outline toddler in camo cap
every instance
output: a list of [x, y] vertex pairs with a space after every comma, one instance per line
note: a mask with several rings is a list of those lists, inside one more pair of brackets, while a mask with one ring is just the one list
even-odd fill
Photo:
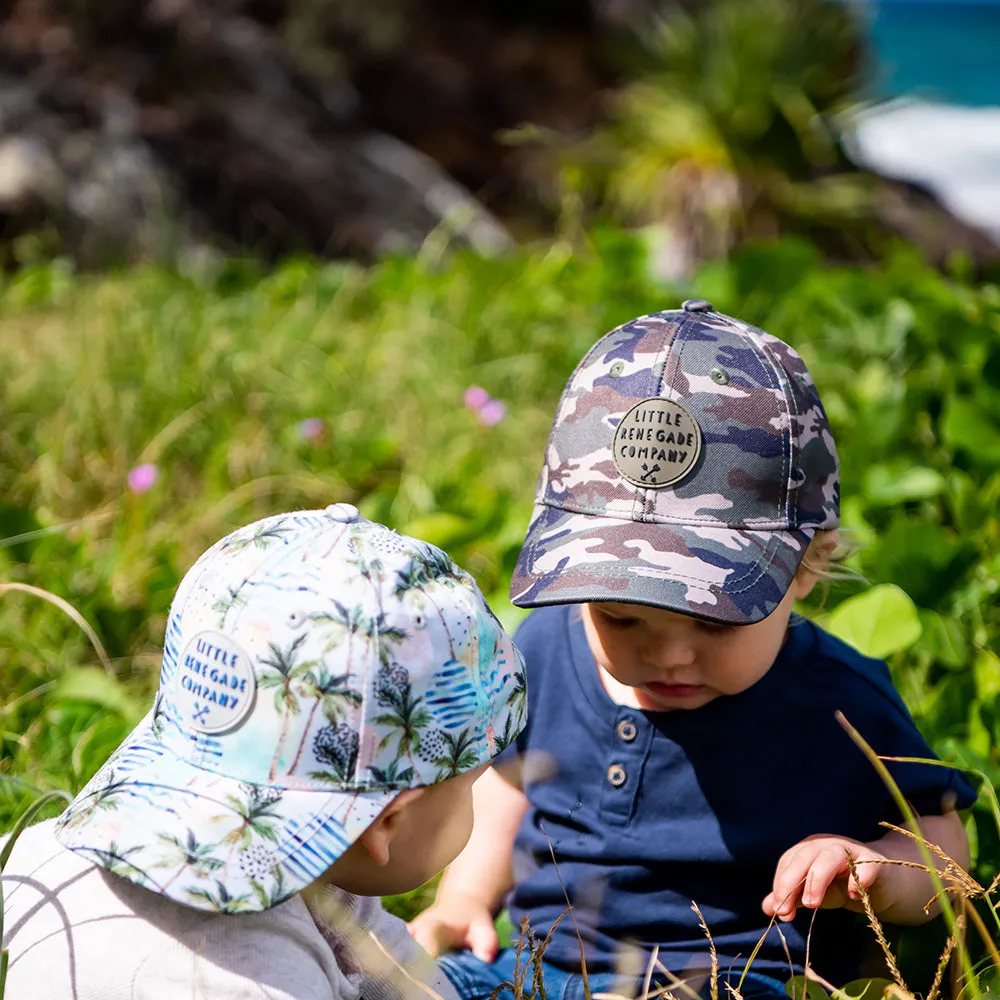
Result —
[[[641, 316], [606, 334], [585, 355], [562, 393], [547, 446], [532, 518], [510, 588], [514, 604], [533, 609], [515, 636], [529, 672], [529, 725], [477, 786], [476, 824], [467, 848], [446, 871], [435, 903], [410, 929], [430, 951], [459, 948], [440, 962], [464, 1000], [484, 1000], [518, 971], [516, 950], [499, 950], [491, 915], [506, 898], [515, 928], [526, 920], [536, 938], [543, 941], [546, 994], [576, 1000], [602, 993], [636, 995], [646, 972], [679, 995], [676, 979], [657, 975], [664, 966], [703, 997], [784, 998], [788, 974], [804, 972], [808, 936], [812, 966], [837, 986], [857, 976], [864, 945], [853, 917], [862, 885], [885, 920], [921, 923], [934, 890], [912, 839], [879, 824], [900, 821], [893, 800], [874, 770], [835, 719], [840, 711], [882, 755], [934, 759], [880, 661], [870, 660], [793, 612], [793, 603], [809, 593], [832, 556], [839, 519], [838, 458], [824, 409], [802, 357], [780, 339], [696, 300], [680, 308]], [[923, 834], [955, 858], [968, 858], [966, 836], [954, 808], [971, 804], [976, 794], [956, 772], [924, 764], [898, 764], [893, 775], [920, 815]], [[849, 872], [848, 851], [858, 863], [856, 882]], [[530, 763], [546, 759], [544, 774]]]
[[5, 947], [9, 948], [8, 994], [22, 1000], [86, 1000], [109, 997], [310, 1000], [385, 1000], [411, 994], [423, 998], [422, 982], [449, 1000], [456, 995], [395, 918], [382, 911], [377, 896], [412, 890], [441, 870], [466, 843], [472, 823], [472, 783], [523, 728], [525, 715], [524, 663], [472, 579], [436, 547], [366, 520], [349, 504], [273, 516], [232, 533], [211, 547], [184, 576], [171, 607], [155, 705], [60, 817], [25, 830], [3, 871]]

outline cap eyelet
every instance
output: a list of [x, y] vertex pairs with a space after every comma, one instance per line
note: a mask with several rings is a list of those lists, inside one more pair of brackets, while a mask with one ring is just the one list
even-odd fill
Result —
[[306, 616], [298, 611], [290, 611], [286, 616], [286, 623], [288, 627], [295, 629], [302, 627], [306, 620]]
[[716, 384], [723, 385], [727, 385], [730, 380], [728, 373], [719, 367], [714, 367], [709, 371], [709, 376]]
[[624, 373], [625, 367], [624, 362], [620, 360], [616, 360], [611, 366], [608, 372], [608, 377], [615, 378], [619, 377]]
[[360, 519], [359, 511], [357, 507], [348, 503], [340, 503], [330, 505], [326, 508], [326, 512], [333, 521], [341, 523], [349, 523]]

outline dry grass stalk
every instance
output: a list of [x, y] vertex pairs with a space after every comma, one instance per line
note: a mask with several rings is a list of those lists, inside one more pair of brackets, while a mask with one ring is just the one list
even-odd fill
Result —
[[[794, 963], [790, 951], [787, 939], [779, 924], [777, 930], [789, 969], [789, 977], [794, 976]], [[757, 949], [766, 938], [766, 936], [770, 931], [772, 926], [776, 925], [775, 917], [772, 916], [767, 928], [757, 945]], [[811, 942], [811, 937], [812, 925], [810, 925], [810, 932], [806, 942], [807, 952]], [[809, 973], [808, 959], [805, 968], [805, 974]]]
[[968, 917], [976, 928], [996, 968], [1000, 969], [1000, 952], [975, 907], [968, 899], [962, 898], [962, 913]]
[[426, 965], [419, 963], [407, 968], [382, 941], [375, 932], [356, 923], [353, 911], [337, 891], [315, 884], [305, 890], [310, 909], [319, 914], [330, 927], [336, 928], [339, 936], [343, 938], [354, 963], [367, 970], [368, 975], [384, 979], [391, 985], [393, 994], [401, 1000], [444, 1000], [423, 976], [430, 973], [432, 964], [429, 958], [425, 958]]
[[[532, 998], [546, 996], [543, 982], [544, 968], [543, 959], [555, 930], [565, 917], [569, 914], [572, 920], [571, 907], [567, 907], [557, 918], [553, 923], [541, 944], [536, 947], [534, 934], [531, 936], [533, 969], [532, 984]], [[583, 969], [585, 993], [589, 997], [589, 985], [586, 978], [586, 969], [584, 965]], [[522, 922], [522, 926], [527, 926], [528, 920], [526, 916]], [[581, 943], [581, 956], [583, 951], [582, 941], [576, 933]]]
[[635, 998], [612, 992], [599, 992], [592, 994], [592, 1000], [657, 1000], [662, 997], [666, 1000], [676, 1000], [670, 987], [661, 987], [651, 988], [654, 970], [658, 964], [659, 946], [655, 945], [647, 964], [640, 994]]
[[[934, 978], [925, 1000], [937, 1000], [945, 972], [951, 959], [954, 950], [960, 939], [960, 934], [956, 933], [949, 936], [938, 962]], [[961, 935], [964, 935], [966, 917], [964, 909], [956, 916], [956, 923]]]
[[[949, 880], [952, 884], [946, 888], [959, 888], [962, 896], [974, 897], [991, 894], [993, 886], [988, 890], [984, 889], [965, 869], [939, 846], [932, 843], [922, 836], [909, 829], [883, 821], [880, 826], [907, 837], [915, 842], [923, 844], [932, 854], [945, 861], [945, 869], [937, 869], [943, 883]], [[925, 865], [914, 862], [891, 861], [886, 863], [919, 868], [930, 873], [930, 869]], [[998, 880], [993, 880], [995, 885]]]
[[718, 981], [718, 958], [716, 949], [711, 935], [704, 917], [696, 902], [692, 901], [691, 907], [698, 917], [699, 925], [705, 934], [709, 944], [711, 964], [710, 979], [710, 992], [711, 1000], [719, 1000]]
[[864, 911], [882, 952], [893, 979], [903, 993], [909, 995], [909, 991], [899, 970], [881, 924], [873, 908], [868, 891], [861, 883], [857, 876], [857, 864], [852, 852], [846, 851], [847, 862], [851, 877], [855, 882]]
[[[804, 972], [804, 979], [817, 983], [833, 997], [839, 992], [836, 987], [813, 969], [807, 965]], [[868, 998], [868, 1000], [873, 1000], [873, 998]]]
[[[927, 1000], [939, 1000], [944, 976], [970, 918], [975, 924], [996, 966], [1000, 969], [1000, 951], [993, 942], [980, 916], [967, 900], [990, 896], [1000, 885], [1000, 874], [986, 890], [959, 864], [942, 849], [911, 830], [883, 821], [882, 826], [925, 845], [930, 853], [944, 862], [944, 867], [935, 869], [944, 886], [943, 893], [953, 893], [962, 900], [963, 906], [958, 915], [959, 933], [950, 936], [939, 960]], [[490, 997], [496, 1000], [509, 987], [515, 1000], [544, 1000], [542, 957], [556, 925], [568, 914], [580, 939], [582, 960], [582, 943], [567, 893], [567, 906], [539, 947], [524, 918], [517, 948], [514, 982], [502, 984]], [[615, 992], [590, 993], [585, 964], [581, 966], [586, 1000], [679, 1000], [678, 993], [691, 1000], [698, 1000], [699, 994], [688, 982], [671, 972], [659, 959], [659, 947], [655, 946], [645, 970], [640, 993], [636, 998]], [[883, 1000], [916, 1000], [905, 983], [881, 924], [872, 905], [869, 892], [858, 879], [858, 862], [848, 850], [847, 862], [850, 875], [858, 889], [859, 898], [894, 982], [886, 987]], [[703, 914], [695, 901], [691, 906], [708, 941], [710, 954], [710, 999], [719, 1000], [719, 961], [714, 942]], [[844, 995], [810, 967], [808, 952], [812, 929], [810, 925], [805, 966], [805, 978], [814, 980], [834, 997]], [[917, 862], [885, 859], [869, 862], [918, 869], [931, 875], [932, 870], [928, 865]], [[727, 981], [725, 985], [727, 1000], [743, 1000], [740, 988]], [[523, 988], [529, 966], [533, 968], [531, 994], [526, 996]], [[668, 985], [653, 985], [654, 968], [667, 978]], [[531, 962], [521, 963], [526, 940], [530, 950]], [[781, 936], [793, 975], [794, 969], [785, 939]], [[751, 962], [763, 941], [763, 937], [751, 956]], [[938, 893], [925, 905], [928, 910]]]
[[387, 962], [403, 977], [433, 1000], [443, 1000], [440, 994], [431, 988], [428, 984], [417, 979], [403, 966], [399, 963], [395, 956], [391, 953], [372, 930], [368, 930], [367, 935]]
[[[949, 873], [946, 869], [935, 869], [943, 884], [947, 882], [940, 891], [933, 894], [923, 906], [924, 912], [929, 912], [931, 908], [939, 899], [943, 895], [951, 894], [960, 899], [974, 898], [983, 895], [982, 887], [971, 879], [965, 880], [953, 873]], [[862, 863], [878, 865], [901, 867], [919, 870], [927, 874], [931, 874], [931, 869], [924, 863], [883, 858], [870, 860]], [[974, 888], [970, 890], [965, 881], [971, 882]]]
[[[519, 937], [515, 945], [515, 967], [512, 981], [503, 982], [491, 993], [491, 1000], [498, 1000], [505, 990], [509, 989], [514, 1000], [540, 1000], [545, 997], [544, 984], [544, 967], [543, 958], [555, 930], [570, 911], [571, 907], [567, 907], [557, 918], [540, 944], [531, 929], [528, 917], [522, 918]], [[524, 987], [529, 971], [531, 972], [531, 992], [526, 995]], [[526, 961], [524, 957], [526, 951], [528, 956]]]
[[585, 1000], [593, 1000], [590, 989], [583, 939], [575, 919], [573, 906], [569, 896], [567, 888], [559, 870], [554, 848], [551, 839], [542, 827], [552, 861], [554, 870], [561, 887], [566, 904], [566, 908], [550, 930], [546, 938], [546, 944], [559, 921], [568, 913], [576, 935], [580, 951], [580, 964]]
[[644, 1000], [648, 997], [654, 969], [658, 960], [660, 946], [656, 945], [650, 957], [644, 977], [643, 982], [643, 987], [641, 997]]
[[[699, 994], [684, 980], [682, 980], [664, 966], [662, 962], [657, 960], [656, 965], [657, 969], [665, 975], [671, 982], [672, 986], [679, 988], [685, 995], [695, 1000], [699, 1000]], [[651, 996], [666, 996], [668, 993], [668, 988], [662, 988], [659, 990], [654, 990]]]
[[[528, 970], [533, 962], [536, 951], [535, 944], [535, 938], [531, 930], [528, 919], [526, 915], [521, 921], [520, 932], [515, 948], [515, 965], [513, 981], [500, 984], [491, 995], [491, 1000], [496, 1000], [509, 986], [515, 1000], [519, 1000], [524, 996], [523, 986]], [[529, 951], [529, 962], [523, 965], [523, 956], [526, 946]], [[534, 976], [532, 996], [534, 996]]]
[[727, 980], [725, 986], [728, 993], [734, 1000], [743, 1000], [743, 996], [739, 989]]

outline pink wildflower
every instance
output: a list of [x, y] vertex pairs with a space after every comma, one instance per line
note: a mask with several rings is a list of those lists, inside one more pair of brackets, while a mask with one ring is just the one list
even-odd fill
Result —
[[490, 398], [484, 404], [479, 411], [479, 420], [482, 425], [488, 427], [493, 427], [500, 423], [505, 417], [507, 413], [507, 409], [504, 403], [496, 399]]
[[156, 465], [149, 463], [144, 463], [133, 468], [128, 472], [127, 479], [128, 487], [133, 493], [140, 494], [146, 493], [154, 486], [158, 479], [159, 471]]
[[474, 411], [481, 411], [484, 406], [490, 401], [490, 397], [486, 390], [478, 386], [471, 386], [464, 392], [464, 403], [467, 408]]
[[307, 441], [314, 442], [318, 440], [323, 436], [325, 428], [324, 421], [320, 418], [313, 417], [302, 421], [299, 425], [299, 433], [301, 437]]

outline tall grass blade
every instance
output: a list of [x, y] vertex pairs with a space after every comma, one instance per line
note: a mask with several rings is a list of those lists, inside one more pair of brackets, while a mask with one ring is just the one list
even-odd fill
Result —
[[99, 637], [84, 617], [68, 601], [45, 589], [28, 584], [17, 582], [0, 583], [0, 594], [13, 591], [26, 593], [40, 598], [52, 604], [61, 610], [77, 624], [85, 634], [93, 646], [105, 670], [110, 676], [114, 676], [114, 671], [109, 657]]

